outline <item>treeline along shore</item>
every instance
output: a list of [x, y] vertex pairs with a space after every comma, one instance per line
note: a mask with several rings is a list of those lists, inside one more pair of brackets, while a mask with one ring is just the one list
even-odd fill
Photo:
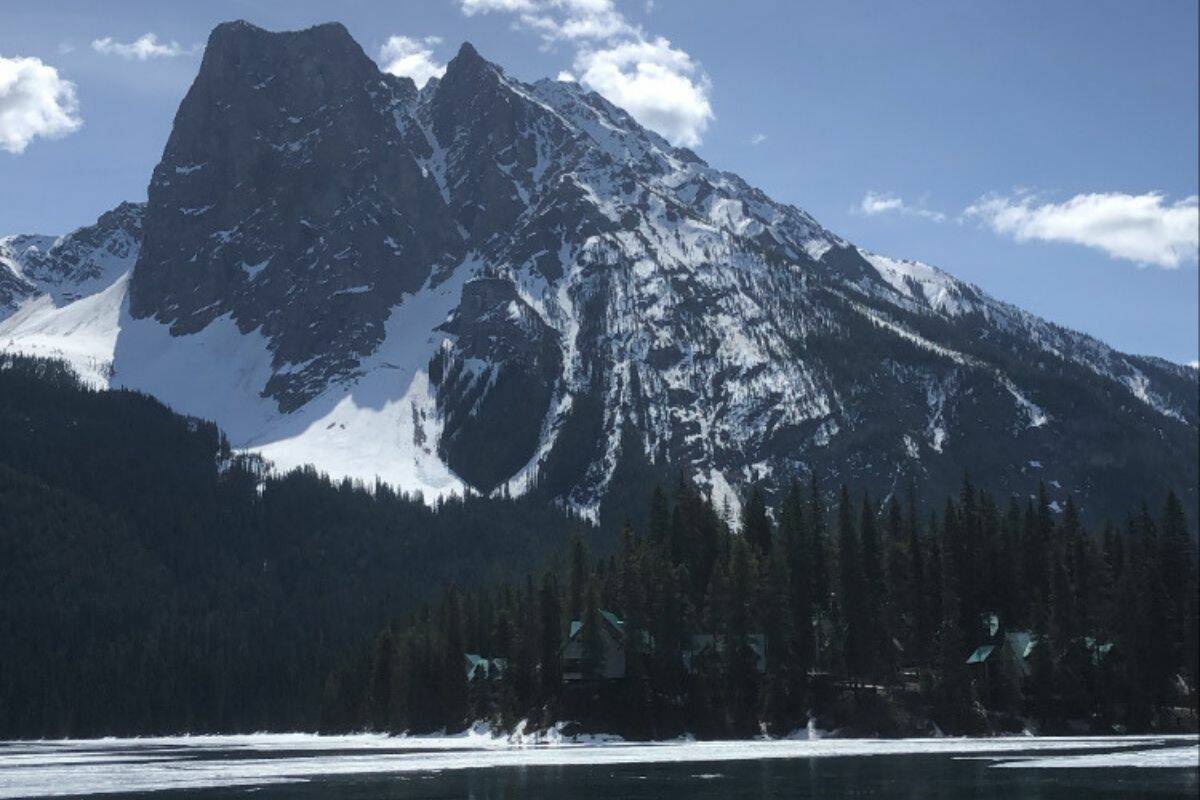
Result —
[[569, 719], [581, 730], [643, 738], [784, 736], [809, 725], [850, 735], [1143, 732], [1196, 729], [1197, 627], [1196, 541], [1174, 492], [1156, 512], [1141, 504], [1123, 523], [1086, 531], [1073, 501], [1056, 510], [1045, 496], [999, 500], [965, 480], [960, 495], [921, 515], [915, 492], [878, 502], [842, 487], [831, 495], [815, 480], [787, 492], [773, 523], [759, 491], [751, 491], [737, 521], [682, 481], [670, 492], [654, 489], [644, 527], [625, 526], [616, 553], [591, 554], [581, 537], [541, 574], [464, 590], [450, 586], [437, 601], [394, 623], [328, 677], [320, 719], [325, 730], [454, 731], [481, 719], [503, 728], [539, 728]]
[[750, 490], [735, 514], [684, 481], [627, 481], [601, 514], [600, 528], [560, 508], [541, 486], [520, 498], [454, 497], [435, 503], [387, 487], [330, 480], [311, 469], [278, 475], [259, 459], [234, 452], [215, 424], [177, 414], [145, 394], [89, 389], [61, 362], [7, 355], [0, 358], [0, 739], [278, 731], [456, 731], [482, 719], [504, 728], [574, 721], [578, 728], [641, 738], [782, 735], [809, 724], [850, 735], [953, 733], [1195, 730], [1197, 678], [1196, 537], [1183, 508], [1167, 486], [1150, 507], [1131, 497], [1129, 518], [1088, 528], [1072, 501], [1059, 506], [1040, 496], [998, 498], [966, 480], [955, 498], [922, 497], [918, 486], [878, 499], [812, 476], [776, 496]]

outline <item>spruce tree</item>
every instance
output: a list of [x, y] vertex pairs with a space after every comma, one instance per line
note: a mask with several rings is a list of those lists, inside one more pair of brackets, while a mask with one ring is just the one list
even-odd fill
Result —
[[942, 540], [940, 536], [935, 514], [931, 513], [929, 524], [928, 572], [925, 589], [926, 603], [926, 628], [929, 634], [928, 660], [932, 664], [934, 659], [934, 646], [938, 630], [944, 617], [943, 589], [944, 579], [944, 564]]
[[726, 626], [723, 632], [725, 662], [727, 709], [732, 732], [738, 736], [746, 736], [753, 732], [757, 707], [758, 685], [755, 663], [756, 659], [750, 644], [751, 624], [753, 618], [752, 605], [757, 568], [753, 551], [745, 537], [737, 537], [732, 544], [729, 569], [729, 606]]
[[924, 547], [921, 539], [914, 498], [910, 496], [909, 511], [906, 522], [908, 530], [910, 570], [909, 571], [910, 586], [908, 594], [910, 601], [909, 615], [911, 619], [912, 635], [909, 663], [916, 666], [928, 664], [930, 642], [935, 626], [929, 619], [927, 598], [929, 593], [929, 585], [934, 579], [928, 574], [923, 553]]
[[781, 515], [781, 538], [786, 549], [788, 570], [791, 580], [790, 591], [791, 611], [796, 669], [805, 677], [814, 662], [815, 648], [813, 629], [813, 589], [810, 533], [806, 523], [804, 506], [799, 485], [794, 481], [783, 503]]
[[464, 663], [465, 653], [462, 619], [461, 600], [456, 587], [452, 583], [445, 597], [446, 617], [444, 628], [445, 632], [445, 648], [443, 658], [443, 667], [441, 671], [443, 712], [447, 727], [451, 731], [463, 730], [467, 722], [468, 704], [468, 689]]
[[582, 616], [581, 643], [582, 654], [581, 663], [581, 672], [585, 678], [596, 678], [604, 665], [604, 643], [602, 631], [602, 617], [600, 611], [599, 589], [594, 579], [590, 582], [585, 595], [585, 602]]
[[898, 497], [893, 493], [888, 505], [886, 541], [887, 564], [883, 614], [889, 638], [895, 638], [907, 652], [913, 646], [911, 622], [908, 613], [911, 607], [909, 570], [910, 562], [907, 553], [907, 541], [903, 515]]
[[671, 521], [667, 498], [660, 484], [655, 484], [651, 498], [648, 518], [649, 522], [649, 539], [656, 546], [666, 549], [670, 548], [670, 537]]
[[868, 496], [864, 494], [861, 509], [859, 532], [862, 561], [862, 618], [863, 666], [869, 676], [879, 679], [890, 672], [892, 665], [891, 658], [892, 648], [885, 615], [886, 591], [875, 513]]
[[826, 511], [815, 473], [810, 478], [808, 529], [811, 551], [810, 560], [811, 568], [814, 612], [820, 620], [827, 618], [831, 592], [831, 581], [828, 552], [828, 541]]
[[741, 519], [741, 530], [743, 535], [760, 557], [765, 557], [771, 547], [771, 523], [767, 513], [764, 497], [758, 487], [754, 486], [751, 490], [743, 507]]
[[864, 596], [859, 546], [852, 505], [847, 487], [842, 485], [838, 513], [838, 555], [840, 574], [838, 597], [843, 623], [843, 640], [842, 655], [848, 674], [855, 679], [862, 676], [866, 646], [866, 626], [863, 611]]
[[588, 560], [587, 547], [581, 535], [576, 533], [572, 539], [570, 557], [568, 593], [568, 615], [570, 619], [580, 619], [586, 600], [589, 579], [588, 572]]
[[1167, 616], [1162, 622], [1162, 629], [1174, 654], [1173, 661], [1181, 666], [1185, 660], [1184, 645], [1187, 634], [1188, 619], [1195, 593], [1196, 570], [1195, 561], [1195, 544], [1189, 533], [1183, 508], [1174, 491], [1170, 490], [1167, 495], [1162, 517], [1159, 545], [1162, 581], [1167, 593]]
[[381, 732], [392, 731], [397, 709], [394, 706], [393, 686], [397, 676], [396, 651], [392, 630], [385, 627], [376, 638], [368, 694], [368, 703], [370, 711], [370, 723], [373, 730]]
[[763, 717], [776, 733], [781, 732], [793, 708], [792, 689], [795, 682], [791, 671], [796, 668], [792, 610], [790, 600], [792, 582], [787, 556], [782, 547], [775, 547], [768, 557], [762, 600], [763, 618], [763, 631], [766, 637], [767, 677], [764, 694]]
[[540, 673], [543, 695], [548, 698], [553, 697], [559, 690], [562, 679], [561, 656], [563, 641], [563, 625], [561, 601], [556, 575], [553, 571], [546, 571], [543, 576], [542, 584], [539, 594], [541, 621], [541, 632]]
[[1028, 587], [1022, 576], [1021, 559], [1021, 511], [1014, 495], [1010, 499], [1002, 520], [998, 553], [996, 582], [1002, 599], [998, 604], [1002, 623], [1008, 630], [1019, 630], [1028, 626], [1030, 608]]

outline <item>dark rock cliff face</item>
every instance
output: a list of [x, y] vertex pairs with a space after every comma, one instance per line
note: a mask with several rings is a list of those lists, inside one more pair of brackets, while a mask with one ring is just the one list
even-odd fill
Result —
[[[1197, 372], [1159, 360], [1128, 355], [1013, 308], [931, 266], [871, 254], [822, 228], [813, 218], [667, 142], [592, 91], [561, 81], [518, 82], [465, 44], [440, 78], [422, 87], [381, 72], [339, 24], [280, 34], [233, 22], [214, 29], [198, 77], [181, 105], [144, 211], [133, 205], [57, 243], [40, 237], [0, 238], [0, 303], [13, 308], [51, 287], [28, 276], [124, 262], [87, 255], [122, 250], [138, 259], [129, 288], [129, 313], [162, 323], [192, 360], [233, 387], [214, 413], [236, 418], [264, 397], [283, 414], [236, 443], [258, 449], [285, 440], [289, 467], [307, 461], [369, 480], [376, 475], [420, 491], [534, 491], [591, 513], [627, 480], [683, 475], [732, 504], [751, 482], [773, 490], [814, 473], [830, 486], [844, 481], [884, 498], [917, 482], [931, 498], [957, 491], [964, 475], [1022, 502], [1045, 481], [1055, 502], [1073, 494], [1089, 517], [1125, 513], [1131, 504], [1175, 487], [1194, 514], [1199, 501]], [[269, 364], [209, 364], [187, 338], [224, 317], [264, 338]], [[56, 297], [65, 302], [95, 290], [59, 280]], [[239, 396], [244, 375], [268, 375]], [[160, 338], [135, 352], [163, 353]]]
[[451, 222], [441, 194], [396, 124], [395, 111], [415, 99], [416, 89], [410, 80], [382, 74], [341, 25], [331, 24], [289, 34], [271, 34], [242, 22], [220, 25], [211, 35], [198, 77], [180, 107], [170, 139], [150, 186], [144, 245], [130, 293], [131, 311], [136, 317], [153, 316], [180, 334], [196, 332], [218, 317], [230, 313], [243, 332], [258, 328], [272, 340], [277, 365], [309, 362], [304, 369], [274, 378], [264, 390], [288, 409], [300, 405], [329, 380], [343, 375], [382, 341], [384, 318], [404, 293], [420, 289], [434, 269], [458, 262], [464, 245]]
[[536, 453], [544, 421], [551, 409], [561, 368], [561, 349], [557, 333], [520, 297], [509, 280], [482, 277], [465, 284], [460, 305], [442, 329], [456, 337], [435, 354], [429, 375], [438, 388], [439, 409], [444, 419], [440, 451], [449, 467], [478, 489], [488, 493], [526, 465]]

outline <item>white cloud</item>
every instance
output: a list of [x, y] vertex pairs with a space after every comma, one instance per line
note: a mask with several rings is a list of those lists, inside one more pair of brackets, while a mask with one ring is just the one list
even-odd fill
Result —
[[881, 193], [869, 189], [856, 209], [863, 214], [870, 216], [892, 213], [896, 213], [923, 218], [936, 222], [942, 222], [946, 221], [946, 215], [940, 212], [927, 209], [922, 206], [908, 204], [901, 198], [890, 193]]
[[676, 145], [697, 146], [714, 115], [710, 100], [710, 81], [691, 56], [662, 37], [649, 38], [639, 26], [630, 22], [617, 8], [613, 0], [459, 0], [463, 12], [468, 15], [495, 12], [516, 14], [515, 26], [537, 33], [547, 49], [564, 42], [576, 46], [571, 72], [559, 73], [596, 91], [631, 114], [640, 123], [660, 133]]
[[583, 49], [575, 56], [574, 67], [580, 76], [580, 81], [630, 113], [637, 121], [662, 134], [674, 144], [691, 147], [699, 144], [703, 133], [714, 116], [709, 99], [709, 81], [686, 52], [672, 47], [667, 39], [659, 37], [652, 41], [627, 41], [599, 50]]
[[1200, 204], [1196, 195], [1169, 204], [1161, 193], [1153, 192], [1138, 195], [1110, 192], [1077, 195], [1062, 203], [1038, 203], [1032, 196], [1022, 195], [1012, 198], [996, 195], [985, 196], [966, 209], [963, 216], [981, 221], [998, 234], [1010, 236], [1019, 242], [1035, 240], [1074, 243], [1101, 250], [1113, 258], [1177, 269], [1183, 262], [1195, 262], [1200, 244]]
[[751, 145], [756, 146], [761, 144], [767, 141], [768, 137], [765, 133], [757, 132], [750, 137], [749, 142]]
[[15, 154], [22, 153], [34, 137], [56, 138], [72, 133], [82, 125], [74, 84], [60, 77], [56, 69], [36, 58], [28, 57], [7, 58], [0, 56], [0, 148]]
[[535, 7], [533, 0], [461, 0], [461, 7], [464, 14], [471, 16], [481, 13], [500, 12], [523, 12], [532, 11]]
[[518, 26], [538, 31], [546, 41], [592, 39], [601, 40], [621, 36], [640, 35], [640, 29], [630, 24], [616, 8], [613, 0], [460, 0], [461, 9], [466, 16], [490, 13], [513, 13], [518, 15]]
[[433, 57], [433, 47], [441, 43], [440, 37], [433, 36], [417, 39], [399, 35], [389, 37], [380, 50], [379, 58], [385, 72], [411, 78], [420, 89], [430, 78], [441, 77], [445, 72], [446, 64], [437, 62]]
[[160, 42], [156, 34], [151, 32], [143, 35], [132, 42], [124, 43], [116, 41], [111, 37], [105, 37], [93, 40], [92, 47], [96, 52], [107, 55], [116, 55], [126, 59], [144, 61], [155, 58], [168, 58], [194, 54], [201, 48], [197, 45], [187, 49], [175, 41], [167, 42]]
[[628, 22], [610, 0], [544, 0], [538, 12], [522, 14], [521, 20], [526, 26], [538, 30], [548, 42], [560, 39], [569, 40], [607, 40], [619, 37], [641, 38], [641, 29]]

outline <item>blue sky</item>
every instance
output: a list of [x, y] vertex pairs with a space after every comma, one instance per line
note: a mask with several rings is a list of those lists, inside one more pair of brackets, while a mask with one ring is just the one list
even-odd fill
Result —
[[399, 71], [434, 75], [464, 39], [522, 80], [571, 73], [721, 168], [737, 172], [773, 196], [804, 208], [834, 232], [876, 252], [930, 262], [1050, 320], [1097, 335], [1123, 350], [1188, 362], [1198, 358], [1197, 195], [1197, 4], [1192, 0], [1129, 2], [852, 2], [647, 0], [344, 0], [340, 3], [210, 0], [205, 3], [4, 0], [0, 60], [0, 232], [62, 232], [89, 222], [123, 199], [142, 199], [175, 111], [199, 64], [197, 48], [217, 21], [242, 18], [271, 29], [297, 28], [332, 19], [344, 22], [369, 55]]

